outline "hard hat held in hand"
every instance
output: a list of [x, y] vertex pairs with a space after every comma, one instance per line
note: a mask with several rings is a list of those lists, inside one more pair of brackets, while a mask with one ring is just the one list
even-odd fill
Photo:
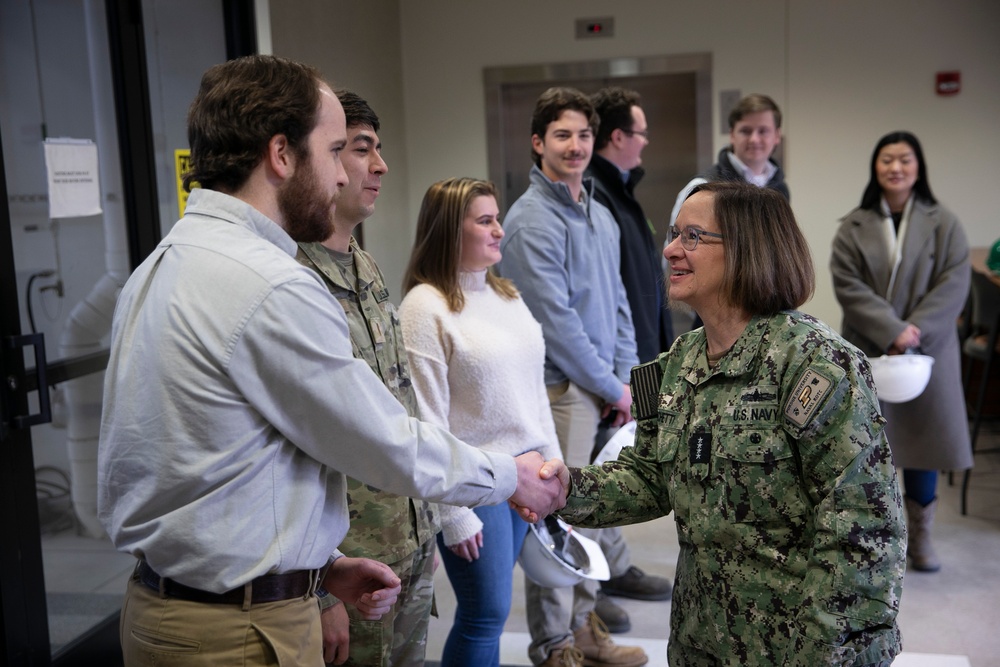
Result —
[[609, 566], [599, 544], [577, 533], [563, 521], [550, 516], [545, 521], [530, 525], [518, 561], [528, 578], [542, 586], [553, 588], [572, 586], [584, 579], [607, 580], [610, 576]]
[[925, 389], [930, 379], [934, 358], [923, 354], [908, 353], [899, 355], [884, 355], [869, 359], [878, 397], [880, 400], [890, 403], [901, 403], [910, 401], [918, 397]]

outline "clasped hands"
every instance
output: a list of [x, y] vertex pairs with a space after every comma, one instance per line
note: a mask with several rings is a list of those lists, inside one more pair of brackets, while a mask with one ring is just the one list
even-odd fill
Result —
[[566, 502], [569, 485], [569, 471], [562, 460], [558, 459], [545, 460], [537, 451], [530, 451], [515, 457], [518, 479], [516, 491], [509, 499], [510, 507], [517, 511], [523, 520], [534, 523], [564, 506]]

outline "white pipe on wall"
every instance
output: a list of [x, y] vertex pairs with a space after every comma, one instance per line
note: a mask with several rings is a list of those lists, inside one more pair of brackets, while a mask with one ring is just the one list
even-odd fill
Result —
[[[104, 339], [110, 331], [116, 299], [130, 272], [115, 116], [111, 103], [114, 98], [110, 77], [110, 61], [103, 0], [85, 0], [85, 18], [95, 126], [95, 142], [98, 148], [104, 217], [105, 259], [106, 271], [83, 300], [75, 305], [60, 336], [59, 349], [61, 357], [67, 358], [100, 351]], [[106, 534], [97, 518], [97, 458], [104, 376], [102, 371], [66, 383], [67, 437], [73, 507], [85, 535], [98, 538]]]

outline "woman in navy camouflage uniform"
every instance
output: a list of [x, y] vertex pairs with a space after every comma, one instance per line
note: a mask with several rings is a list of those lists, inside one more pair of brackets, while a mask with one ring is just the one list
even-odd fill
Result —
[[905, 531], [898, 485], [866, 357], [826, 325], [796, 310], [811, 295], [815, 281], [809, 250], [785, 199], [771, 191], [741, 184], [713, 183], [698, 186], [684, 203], [664, 254], [669, 263], [669, 303], [684, 303], [701, 317], [705, 326], [681, 336], [668, 352], [632, 371], [633, 412], [638, 425], [635, 446], [624, 450], [618, 461], [571, 471], [567, 506], [560, 514], [572, 524], [599, 527], [643, 522], [674, 512], [680, 546], [667, 657], [671, 666], [762, 665], [888, 665], [902, 647], [896, 620], [905, 565]]

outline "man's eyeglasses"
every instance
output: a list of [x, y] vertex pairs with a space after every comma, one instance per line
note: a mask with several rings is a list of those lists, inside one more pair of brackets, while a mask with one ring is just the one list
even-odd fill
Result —
[[649, 130], [641, 130], [623, 129], [622, 131], [629, 136], [638, 135], [642, 137], [647, 141], [649, 141]]
[[691, 251], [695, 250], [702, 236], [706, 236], [723, 239], [723, 235], [716, 233], [710, 232], [694, 227], [688, 227], [683, 230], [681, 230], [675, 226], [671, 226], [669, 232], [670, 241], [680, 238], [682, 247], [686, 250]]

